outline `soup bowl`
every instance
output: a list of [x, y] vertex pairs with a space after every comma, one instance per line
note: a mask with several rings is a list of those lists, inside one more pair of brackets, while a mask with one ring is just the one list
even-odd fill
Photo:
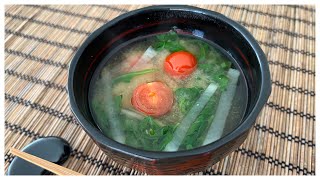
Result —
[[[202, 171], [211, 166], [225, 157], [240, 146], [247, 137], [251, 127], [253, 126], [259, 113], [266, 102], [271, 92], [271, 88], [270, 73], [265, 55], [256, 41], [250, 33], [242, 26], [234, 21], [219, 13], [195, 7], [189, 6], [161, 5], [163, 6], [152, 6], [132, 11], [119, 16], [105, 24], [90, 35], [78, 50], [70, 63], [68, 81], [68, 92], [71, 109], [80, 125], [99, 147], [112, 159], [124, 166], [135, 169], [143, 173], [152, 174], [185, 174]], [[117, 142], [109, 138], [102, 133], [95, 124], [89, 108], [88, 97], [89, 85], [93, 75], [97, 67], [110, 52], [125, 42], [138, 37], [166, 32], [170, 31], [172, 28], [179, 29], [178, 33], [183, 33], [200, 37], [218, 45], [230, 54], [239, 65], [244, 74], [246, 80], [248, 91], [248, 102], [244, 117], [235, 129], [218, 140], [207, 145], [199, 147], [194, 149], [174, 152], [160, 152], [140, 150]]]

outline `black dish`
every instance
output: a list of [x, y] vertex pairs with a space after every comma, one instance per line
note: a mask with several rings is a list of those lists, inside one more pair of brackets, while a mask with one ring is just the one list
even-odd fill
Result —
[[[22, 151], [33, 155], [54, 163], [60, 165], [61, 165], [67, 160], [71, 153], [72, 149], [67, 141], [59, 137], [51, 136], [40, 138], [32, 142], [22, 149]], [[52, 173], [38, 166], [18, 157], [15, 157], [8, 168], [7, 175], [52, 175]]]
[[[106, 152], [109, 156], [123, 165], [134, 168], [149, 174], [184, 174], [203, 170], [220, 160], [240, 146], [247, 136], [250, 129], [253, 125], [259, 113], [266, 102], [271, 92], [271, 88], [270, 73], [265, 55], [256, 41], [248, 31], [242, 26], [221, 14], [211, 11], [189, 6], [151, 6], [124, 14], [107, 23], [91, 34], [79, 49], [71, 62], [69, 70], [68, 87], [69, 98], [72, 111], [83, 128], [102, 150]], [[187, 151], [171, 152], [155, 152], [139, 150], [119, 143], [103, 135], [95, 125], [89, 110], [88, 99], [88, 90], [90, 81], [95, 70], [108, 53], [123, 43], [137, 37], [158, 33], [167, 32], [173, 28], [178, 28], [180, 33], [191, 34], [196, 30], [203, 33], [203, 38], [217, 44], [229, 53], [237, 62], [240, 66], [246, 78], [249, 93], [247, 109], [244, 119], [240, 125], [234, 130], [219, 140], [205, 146]]]

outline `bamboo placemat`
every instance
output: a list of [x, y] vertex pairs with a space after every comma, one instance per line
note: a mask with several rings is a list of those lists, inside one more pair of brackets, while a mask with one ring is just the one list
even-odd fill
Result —
[[[93, 175], [120, 174], [141, 175], [136, 170], [123, 167], [110, 159], [98, 148], [75, 121], [69, 107], [66, 90], [68, 65], [77, 49], [90, 33], [112, 19], [124, 13], [147, 5], [126, 5], [116, 6], [96, 5], [92, 6], [68, 5], [25, 6], [21, 5], [6, 5], [5, 11], [5, 172], [13, 158], [8, 151], [11, 146], [20, 149], [39, 137], [48, 136], [59, 136], [69, 141], [73, 149], [72, 155], [63, 166], [84, 174]], [[197, 173], [209, 175], [213, 174], [234, 175], [315, 175], [315, 6], [253, 5], [198, 5], [199, 7], [217, 11], [244, 25], [258, 41], [268, 58], [272, 81], [272, 94], [243, 145], [220, 162], [205, 171]]]

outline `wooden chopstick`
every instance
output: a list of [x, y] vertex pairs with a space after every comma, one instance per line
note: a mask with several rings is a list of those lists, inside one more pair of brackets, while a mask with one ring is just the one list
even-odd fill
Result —
[[10, 152], [14, 155], [15, 155], [27, 161], [45, 169], [52, 172], [53, 173], [59, 175], [75, 175], [79, 176], [80, 175], [84, 175], [64, 167], [53, 163], [43, 159], [30, 154], [26, 153], [14, 148], [10, 148]]

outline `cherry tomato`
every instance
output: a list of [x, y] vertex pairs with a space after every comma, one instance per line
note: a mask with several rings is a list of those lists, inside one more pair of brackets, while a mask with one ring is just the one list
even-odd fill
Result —
[[197, 64], [196, 58], [190, 53], [185, 51], [178, 51], [180, 52], [175, 52], [171, 54], [168, 56], [167, 57], [164, 64], [164, 68], [165, 72], [174, 77], [178, 77], [182, 78], [186, 77], [192, 73], [196, 68]]
[[150, 83], [143, 84], [139, 86], [134, 90], [133, 95], [131, 99], [131, 102], [135, 109], [146, 114], [154, 117], [158, 117], [163, 115], [167, 113], [167, 112], [171, 110], [173, 103], [173, 92], [168, 86], [161, 82], [152, 82]]

